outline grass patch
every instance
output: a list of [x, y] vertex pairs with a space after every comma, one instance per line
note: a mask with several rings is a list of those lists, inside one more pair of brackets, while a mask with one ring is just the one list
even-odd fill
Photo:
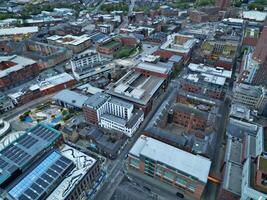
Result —
[[120, 43], [116, 41], [113, 40], [103, 45], [103, 47], [108, 48], [112, 48], [118, 45], [120, 45]]

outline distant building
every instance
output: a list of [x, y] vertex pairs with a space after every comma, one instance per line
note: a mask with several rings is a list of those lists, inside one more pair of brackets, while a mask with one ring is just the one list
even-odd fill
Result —
[[87, 53], [83, 53], [73, 57], [71, 60], [72, 73], [77, 80], [88, 79], [92, 79], [98, 77], [96, 76], [106, 75], [112, 71], [115, 67], [115, 65], [111, 63], [107, 64], [103, 64], [103, 62], [101, 56], [96, 52], [91, 51]]
[[108, 129], [112, 129], [121, 132], [130, 137], [135, 133], [140, 125], [144, 119], [144, 114], [141, 110], [134, 111], [134, 105], [127, 102], [112, 97], [104, 93], [96, 93], [96, 94], [88, 98], [84, 104], [83, 108], [85, 117], [86, 120], [91, 123], [98, 124], [102, 127]]
[[47, 43], [38, 42], [31, 40], [25, 40], [20, 43], [16, 44], [12, 43], [11, 46], [7, 45], [7, 47], [12, 49], [16, 54], [30, 58], [34, 60], [38, 63], [39, 69], [42, 70], [52, 67], [65, 61], [71, 58], [72, 54], [71, 50], [65, 49], [67, 48], [47, 44]]
[[253, 10], [249, 11], [243, 11], [242, 15], [243, 17], [243, 19], [251, 21], [260, 22], [264, 22], [267, 16], [267, 13], [265, 12], [264, 12]]
[[216, 0], [216, 6], [220, 7], [222, 9], [226, 9], [230, 7], [231, 5], [231, 0]]
[[25, 57], [14, 55], [10, 56], [1, 56], [0, 59], [0, 89], [3, 90], [11, 88], [19, 85], [36, 77], [39, 73], [39, 67], [35, 61], [31, 59]]
[[61, 46], [69, 49], [73, 51], [74, 55], [75, 54], [79, 53], [85, 50], [91, 46], [91, 41], [88, 35], [83, 35], [79, 36], [67, 35], [63, 36], [53, 35], [55, 36], [48, 37], [47, 40], [49, 44]]
[[197, 155], [192, 154], [169, 145], [149, 137], [142, 135], [138, 139], [130, 151], [128, 155], [127, 161], [128, 173], [139, 174], [146, 180], [159, 183], [162, 187], [170, 189], [175, 197], [176, 192], [181, 192], [191, 197], [196, 199], [200, 199], [206, 185], [211, 164], [210, 160], [204, 157]]
[[255, 47], [257, 44], [258, 40], [260, 36], [260, 29], [257, 27], [247, 27], [245, 30], [245, 34], [243, 40], [243, 45], [247, 46], [251, 46]]
[[216, 99], [223, 99], [225, 95], [226, 89], [226, 81], [231, 78], [231, 71], [225, 70], [221, 68], [214, 68], [202, 65], [201, 63], [200, 65], [191, 63], [188, 66], [189, 70], [188, 74], [183, 75], [183, 76], [181, 80], [181, 88], [185, 91], [193, 93], [197, 93], [206, 96]]
[[102, 33], [107, 34], [111, 33], [113, 30], [113, 26], [110, 24], [99, 24], [101, 25], [97, 25], [97, 29]]
[[109, 38], [105, 40], [97, 43], [96, 48], [98, 52], [102, 54], [111, 55], [118, 50], [119, 50], [119, 48], [123, 45], [118, 41], [117, 41], [112, 38]]
[[222, 67], [227, 70], [231, 70], [233, 66], [234, 62], [234, 60], [237, 50], [238, 46], [238, 42], [234, 41], [229, 41], [211, 40], [208, 40], [204, 41], [201, 47], [201, 51], [204, 59], [206, 59], [213, 62], [215, 66]]
[[148, 77], [149, 76], [153, 76], [165, 78], [167, 80], [169, 80], [173, 69], [173, 63], [154, 62], [156, 63], [145, 61], [147, 62], [142, 62], [138, 64], [138, 65], [133, 68], [135, 72], [136, 71], [142, 73], [143, 75]]
[[203, 12], [196, 10], [191, 10], [189, 13], [190, 20], [195, 23], [199, 23], [208, 22], [209, 20], [209, 15]]
[[263, 87], [259, 86], [255, 86], [244, 84], [238, 84], [234, 86], [233, 91], [233, 103], [237, 103], [242, 104], [247, 106], [251, 109], [257, 110], [260, 114], [267, 108], [267, 98], [266, 89]]
[[189, 59], [191, 52], [193, 48], [196, 44], [199, 41], [193, 37], [195, 36], [186, 35], [182, 35], [177, 33], [170, 35], [167, 37], [167, 41], [160, 47], [162, 50], [173, 52], [174, 54], [182, 56], [184, 59], [185, 60]]
[[18, 27], [8, 28], [0, 29], [0, 38], [5, 40], [6, 39], [10, 39], [16, 41], [20, 41], [31, 37], [36, 33], [38, 32], [38, 27], [36, 26], [32, 26], [34, 27]]
[[258, 85], [265, 85], [266, 87], [267, 72], [266, 68], [267, 64], [267, 51], [266, 47], [267, 43], [267, 27], [266, 25], [263, 29], [259, 39], [252, 57], [255, 62], [256, 73], [253, 79], [252, 83]]

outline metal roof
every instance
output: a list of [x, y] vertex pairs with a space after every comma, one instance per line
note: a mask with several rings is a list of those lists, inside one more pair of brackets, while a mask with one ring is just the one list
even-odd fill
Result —
[[48, 126], [42, 124], [38, 124], [20, 137], [5, 148], [0, 151], [0, 168], [2, 172], [0, 174], [0, 185], [2, 184], [11, 177], [13, 173], [14, 173], [18, 170], [23, 170], [28, 167], [29, 163], [41, 152], [45, 149], [49, 147], [55, 140], [61, 136], [62, 134]]

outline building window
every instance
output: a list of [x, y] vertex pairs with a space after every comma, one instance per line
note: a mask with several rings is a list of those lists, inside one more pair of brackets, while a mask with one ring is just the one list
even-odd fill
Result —
[[161, 167], [157, 167], [156, 170], [156, 175], [157, 175], [161, 176], [163, 173], [163, 169]]
[[139, 160], [138, 160], [131, 158], [130, 161], [130, 165], [136, 168], [139, 168]]
[[173, 180], [174, 178], [174, 174], [172, 172], [166, 171], [164, 173], [164, 178], [169, 180]]
[[193, 192], [195, 192], [196, 188], [196, 185], [194, 184], [189, 184], [188, 187], [189, 190]]
[[176, 185], [184, 187], [186, 187], [187, 181], [182, 178], [178, 177], [176, 179]]

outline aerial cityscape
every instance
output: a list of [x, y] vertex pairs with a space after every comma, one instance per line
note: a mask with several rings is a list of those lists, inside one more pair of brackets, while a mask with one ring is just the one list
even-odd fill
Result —
[[267, 0], [0, 0], [0, 200], [267, 200]]

